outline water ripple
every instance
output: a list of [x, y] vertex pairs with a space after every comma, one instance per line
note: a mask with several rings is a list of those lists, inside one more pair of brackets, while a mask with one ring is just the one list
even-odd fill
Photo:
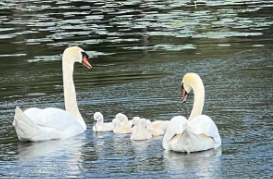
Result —
[[[272, 121], [273, 113], [272, 72], [273, 68], [272, 59], [273, 23], [272, 19], [273, 1], [241, 0], [218, 0], [214, 1], [200, 0], [196, 1], [186, 0], [152, 0], [148, 1], [138, 0], [115, 1], [111, 0], [54, 0], [50, 1], [26, 0], [0, 1], [0, 82], [0, 176], [10, 178], [48, 177], [59, 178], [67, 177], [80, 178], [118, 177], [143, 178], [159, 177], [182, 178], [253, 178], [272, 177]], [[106, 121], [110, 122], [117, 113], [122, 112], [131, 118], [135, 116], [145, 117], [154, 120], [168, 120], [177, 115], [189, 116], [193, 100], [191, 95], [186, 104], [181, 105], [181, 77], [188, 71], [198, 72], [205, 83], [206, 91], [206, 100], [204, 113], [212, 117], [219, 129], [222, 140], [222, 149], [193, 154], [164, 153], [161, 145], [162, 137], [142, 142], [132, 142], [129, 135], [112, 135], [112, 133], [92, 133], [93, 113], [100, 110], [104, 115]], [[64, 109], [61, 62], [61, 55], [66, 46], [79, 45], [88, 52], [93, 69], [89, 70], [75, 63], [75, 83], [79, 108], [88, 126], [86, 133], [65, 141], [51, 141], [44, 143], [26, 143], [18, 141], [12, 122], [15, 107], [19, 106], [24, 109], [35, 106], [42, 108], [52, 106]]]

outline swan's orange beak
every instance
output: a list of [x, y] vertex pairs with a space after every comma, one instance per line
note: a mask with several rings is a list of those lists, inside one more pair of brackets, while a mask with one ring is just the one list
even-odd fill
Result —
[[89, 69], [93, 68], [92, 67], [88, 60], [88, 57], [85, 55], [82, 60], [83, 65], [87, 67]]
[[185, 103], [188, 97], [188, 94], [185, 89], [182, 89], [183, 94], [182, 98], [182, 102]]

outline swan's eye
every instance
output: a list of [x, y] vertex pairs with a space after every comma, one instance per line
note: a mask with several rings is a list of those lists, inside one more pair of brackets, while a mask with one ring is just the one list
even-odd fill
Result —
[[90, 69], [91, 67], [92, 69], [92, 67], [88, 60], [88, 56], [85, 52], [81, 52], [82, 56], [82, 61], [83, 65]]
[[88, 60], [89, 57], [86, 52], [81, 52], [82, 56], [82, 58], [85, 58], [85, 56]]
[[181, 91], [185, 90], [184, 89], [183, 83], [182, 82]]

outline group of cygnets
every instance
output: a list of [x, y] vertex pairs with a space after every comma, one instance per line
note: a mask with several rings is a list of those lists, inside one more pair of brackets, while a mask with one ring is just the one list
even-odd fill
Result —
[[93, 127], [93, 131], [99, 132], [100, 131], [113, 131], [113, 133], [118, 134], [131, 134], [131, 140], [146, 140], [150, 139], [154, 136], [159, 136], [164, 135], [165, 132], [167, 128], [169, 121], [156, 120], [156, 121], [151, 122], [150, 120], [138, 117], [134, 117], [132, 120], [128, 120], [127, 116], [121, 113], [118, 113], [112, 121], [112, 122], [105, 123], [104, 120], [103, 116], [100, 112], [96, 112], [94, 115], [94, 119], [95, 123]]

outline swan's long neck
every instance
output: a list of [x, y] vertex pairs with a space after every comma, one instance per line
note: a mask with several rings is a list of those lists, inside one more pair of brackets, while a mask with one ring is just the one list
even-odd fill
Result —
[[192, 84], [192, 88], [194, 92], [194, 99], [193, 108], [191, 112], [190, 116], [188, 120], [190, 120], [202, 114], [203, 107], [204, 105], [205, 95], [205, 91], [203, 83], [201, 79], [199, 78]]
[[[62, 68], [63, 70], [63, 85], [64, 93], [65, 107], [66, 111], [67, 111], [72, 114], [72, 116], [76, 118], [81, 125], [86, 129], [86, 125], [79, 111], [76, 98], [75, 86], [74, 85], [73, 79], [74, 63], [67, 63], [71, 61], [68, 61], [64, 59], [63, 60]], [[63, 58], [65, 58], [64, 56]]]

